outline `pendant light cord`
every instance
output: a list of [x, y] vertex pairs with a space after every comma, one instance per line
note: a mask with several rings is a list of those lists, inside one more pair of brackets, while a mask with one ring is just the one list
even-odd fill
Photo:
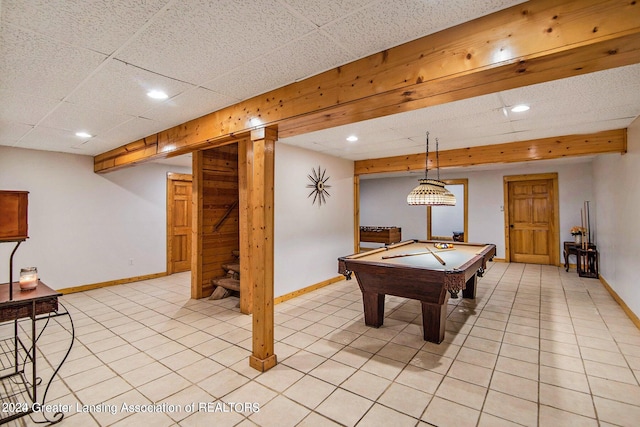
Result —
[[437, 137], [436, 140], [436, 160], [437, 174], [437, 178], [438, 182], [440, 180], [439, 169], [439, 154], [438, 143], [439, 141]]
[[429, 133], [427, 130], [426, 135], [426, 150], [425, 169], [425, 181], [428, 177], [428, 165], [429, 145]]

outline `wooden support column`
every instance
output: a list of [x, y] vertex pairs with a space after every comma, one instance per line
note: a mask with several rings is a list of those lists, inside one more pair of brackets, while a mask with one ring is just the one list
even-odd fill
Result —
[[250, 198], [252, 185], [253, 157], [253, 145], [249, 138], [238, 140], [238, 154], [239, 220], [240, 280], [240, 311], [244, 314], [251, 314], [253, 305], [253, 287], [250, 251], [250, 232], [252, 213], [250, 202]]
[[192, 245], [191, 278], [191, 298], [198, 299], [203, 297], [202, 286], [202, 280], [203, 258], [202, 254], [203, 242], [203, 234], [202, 230], [203, 226], [203, 151], [198, 151], [193, 153], [192, 160]]
[[354, 175], [354, 232], [354, 253], [360, 252], [360, 223], [359, 219], [360, 211], [360, 179], [359, 175]]
[[250, 366], [262, 372], [266, 371], [276, 365], [277, 359], [274, 353], [274, 231], [274, 150], [277, 137], [277, 130], [264, 128], [251, 132], [251, 142], [253, 157], [252, 167], [249, 174], [251, 182], [249, 201], [250, 216], [249, 233], [249, 258], [251, 265], [251, 274], [253, 298], [253, 339], [252, 354], [249, 360]]

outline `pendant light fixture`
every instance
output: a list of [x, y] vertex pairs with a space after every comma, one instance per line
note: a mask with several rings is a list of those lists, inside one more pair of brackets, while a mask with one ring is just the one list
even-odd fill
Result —
[[412, 205], [443, 206], [455, 206], [456, 202], [455, 196], [445, 188], [444, 182], [440, 181], [439, 174], [439, 164], [438, 141], [436, 137], [436, 157], [437, 179], [428, 179], [428, 166], [429, 144], [429, 132], [426, 132], [426, 139], [425, 178], [419, 180], [419, 185], [412, 190], [407, 197], [407, 204]]

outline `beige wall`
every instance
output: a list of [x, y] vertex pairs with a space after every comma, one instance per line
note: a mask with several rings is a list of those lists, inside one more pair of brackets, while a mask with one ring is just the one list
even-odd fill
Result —
[[[19, 272], [20, 267], [36, 266], [43, 281], [55, 289], [59, 289], [157, 273], [166, 272], [166, 172], [190, 173], [190, 169], [180, 168], [157, 164], [146, 164], [102, 175], [93, 173], [93, 157], [0, 146], [0, 189], [29, 190], [29, 239], [20, 246], [14, 259], [14, 280]], [[0, 247], [0, 284], [8, 281], [8, 260], [13, 245], [4, 242]]]
[[[275, 157], [275, 180], [274, 293], [276, 297], [310, 286], [337, 276], [337, 257], [353, 254], [353, 162], [320, 153], [282, 144], [276, 144]], [[327, 182], [330, 195], [322, 206], [312, 204], [313, 196], [307, 197], [311, 190], [307, 187], [311, 182], [306, 175], [312, 175], [312, 167], [317, 171], [319, 165], [330, 178]]]
[[640, 317], [640, 293], [637, 267], [640, 252], [640, 119], [637, 118], [628, 129], [628, 152], [624, 155], [613, 155], [601, 156], [594, 161], [594, 190], [596, 205], [598, 244], [600, 255], [600, 274], [636, 315]]

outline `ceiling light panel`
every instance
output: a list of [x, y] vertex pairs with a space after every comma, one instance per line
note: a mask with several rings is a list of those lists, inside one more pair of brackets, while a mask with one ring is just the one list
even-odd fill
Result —
[[147, 92], [147, 96], [155, 100], [163, 100], [168, 99], [168, 97], [167, 93], [161, 90], [158, 90], [154, 89]]

